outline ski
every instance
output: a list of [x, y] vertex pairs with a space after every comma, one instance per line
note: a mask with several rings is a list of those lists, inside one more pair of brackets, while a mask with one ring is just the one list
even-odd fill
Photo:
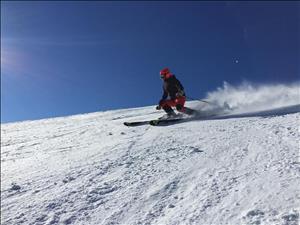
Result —
[[175, 118], [173, 119], [158, 119], [149, 121], [149, 124], [153, 126], [166, 125], [166, 124], [175, 123], [186, 119], [182, 118]]
[[146, 120], [148, 121], [141, 121], [127, 122], [122, 123], [126, 126], [137, 126], [149, 124], [151, 120]]
[[124, 122], [123, 125], [131, 127], [144, 125], [161, 126], [166, 126], [173, 123], [177, 123], [181, 121], [186, 121], [201, 120], [217, 118], [218, 114], [206, 114], [194, 113], [194, 116], [186, 117], [177, 116], [173, 117], [161, 117], [157, 119], [147, 120], [142, 121]]
[[140, 121], [126, 122], [122, 123], [126, 126], [130, 126], [131, 127], [135, 126], [148, 125], [148, 124], [154, 126], [155, 126], [171, 123], [177, 122], [181, 120], [183, 120], [183, 118], [177, 118], [167, 119], [163, 119], [159, 118], [159, 119], [150, 120]]

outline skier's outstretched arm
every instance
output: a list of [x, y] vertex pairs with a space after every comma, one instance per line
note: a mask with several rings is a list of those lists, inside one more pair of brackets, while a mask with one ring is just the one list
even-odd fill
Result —
[[163, 93], [162, 97], [159, 102], [157, 107], [155, 108], [158, 110], [162, 109], [161, 108], [161, 106], [164, 100], [166, 100], [168, 96], [168, 94], [165, 89], [163, 89]]

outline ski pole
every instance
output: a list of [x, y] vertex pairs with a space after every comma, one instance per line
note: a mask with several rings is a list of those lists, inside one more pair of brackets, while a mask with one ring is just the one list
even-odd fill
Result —
[[197, 99], [195, 99], [187, 96], [186, 95], [187, 99], [192, 100], [203, 102], [208, 104], [212, 104], [212, 103], [205, 100]]

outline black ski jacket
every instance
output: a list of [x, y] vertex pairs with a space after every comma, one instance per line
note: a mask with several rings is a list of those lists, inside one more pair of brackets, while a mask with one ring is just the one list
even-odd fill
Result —
[[177, 96], [177, 94], [181, 93], [182, 96], [185, 96], [184, 89], [184, 88], [180, 82], [175, 76], [176, 75], [172, 75], [172, 76], [165, 80], [164, 79], [163, 88], [163, 95], [161, 100], [164, 100], [168, 98], [169, 95], [170, 97], [170, 99], [175, 99]]

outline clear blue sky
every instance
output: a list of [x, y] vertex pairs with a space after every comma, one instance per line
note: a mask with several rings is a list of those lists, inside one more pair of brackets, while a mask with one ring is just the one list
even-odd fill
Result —
[[1, 1], [1, 122], [6, 122], [44, 118], [115, 109], [153, 105], [159, 101], [162, 91], [159, 70], [167, 65], [182, 82], [188, 95], [195, 98], [204, 96], [207, 91], [211, 91], [222, 85], [223, 80], [236, 85], [244, 80], [259, 83], [287, 83], [299, 80], [299, 64], [300, 38], [299, 31], [300, 11], [299, 2], [270, 1], [264, 2], [208, 2], [186, 1], [148, 2], [144, 1], [120, 2], [75, 1], [5, 2]]

